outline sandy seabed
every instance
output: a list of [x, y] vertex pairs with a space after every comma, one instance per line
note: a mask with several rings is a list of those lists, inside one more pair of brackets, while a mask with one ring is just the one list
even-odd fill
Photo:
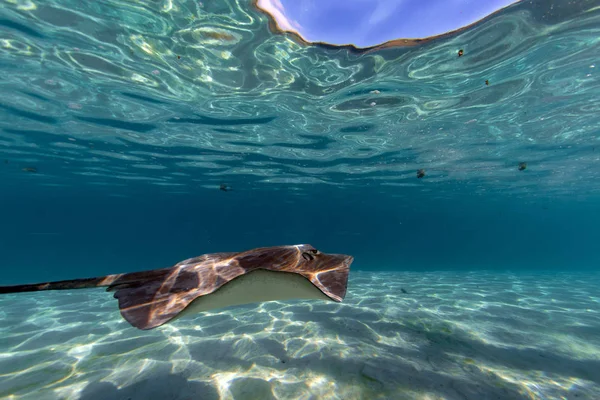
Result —
[[16, 294], [0, 296], [0, 399], [132, 399], [200, 399], [204, 400], [337, 399], [600, 399], [600, 275], [520, 274], [481, 272], [374, 273], [351, 272], [348, 295], [343, 303], [313, 301], [269, 302], [231, 308], [184, 318], [150, 331], [136, 330], [120, 317], [115, 298], [101, 289]]

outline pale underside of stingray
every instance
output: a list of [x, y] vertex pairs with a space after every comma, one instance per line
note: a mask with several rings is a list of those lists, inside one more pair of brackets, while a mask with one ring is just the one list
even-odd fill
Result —
[[79, 279], [12, 286], [0, 286], [0, 294], [50, 290], [63, 290], [104, 287], [113, 292], [118, 301], [121, 314], [131, 325], [140, 329], [152, 329], [183, 315], [236, 305], [277, 300], [304, 299], [320, 299], [341, 302], [346, 294], [349, 269], [354, 257], [348, 255], [321, 253], [310, 245], [279, 246], [253, 249], [243, 252], [220, 253], [208, 254], [182, 261], [169, 268], [129, 273], [109, 275], [103, 277]]

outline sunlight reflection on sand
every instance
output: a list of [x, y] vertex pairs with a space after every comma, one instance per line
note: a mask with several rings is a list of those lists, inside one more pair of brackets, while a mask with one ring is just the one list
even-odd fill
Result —
[[343, 304], [314, 301], [272, 302], [231, 308], [181, 319], [150, 332], [133, 329], [120, 317], [115, 300], [101, 289], [2, 296], [0, 303], [2, 322], [0, 329], [0, 395], [15, 399], [145, 399], [149, 398], [256, 399], [348, 399], [571, 398], [600, 398], [600, 316], [596, 292], [600, 279], [580, 276], [523, 275], [482, 273], [377, 273], [353, 272], [350, 279], [349, 293]]

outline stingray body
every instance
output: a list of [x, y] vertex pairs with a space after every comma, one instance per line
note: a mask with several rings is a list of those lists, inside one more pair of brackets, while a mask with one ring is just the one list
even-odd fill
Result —
[[182, 261], [170, 268], [111, 275], [101, 277], [12, 286], [0, 286], [0, 294], [52, 290], [65, 290], [100, 287], [107, 287], [118, 301], [121, 314], [131, 325], [140, 329], [152, 329], [189, 312], [198, 312], [235, 305], [274, 300], [301, 299], [325, 299], [341, 302], [346, 294], [349, 269], [354, 257], [346, 255], [322, 253], [310, 245], [300, 245], [259, 248], [243, 252], [208, 254]]

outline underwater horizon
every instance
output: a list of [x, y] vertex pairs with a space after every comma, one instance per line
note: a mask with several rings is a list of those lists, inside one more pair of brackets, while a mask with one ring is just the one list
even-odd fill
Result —
[[15, 399], [467, 399], [600, 399], [600, 206], [600, 0], [519, 1], [462, 30], [402, 46], [401, 40], [366, 49], [306, 42], [274, 28], [272, 19], [248, 0], [190, 1], [138, 1], [8, 0], [0, 3], [0, 222], [0, 286], [84, 278], [164, 268], [202, 254], [244, 251], [259, 247], [310, 244], [324, 253], [353, 255], [346, 298], [340, 303], [305, 300], [251, 304], [202, 314], [148, 331], [137, 331], [121, 318], [115, 298], [101, 289], [0, 295], [0, 398]]

